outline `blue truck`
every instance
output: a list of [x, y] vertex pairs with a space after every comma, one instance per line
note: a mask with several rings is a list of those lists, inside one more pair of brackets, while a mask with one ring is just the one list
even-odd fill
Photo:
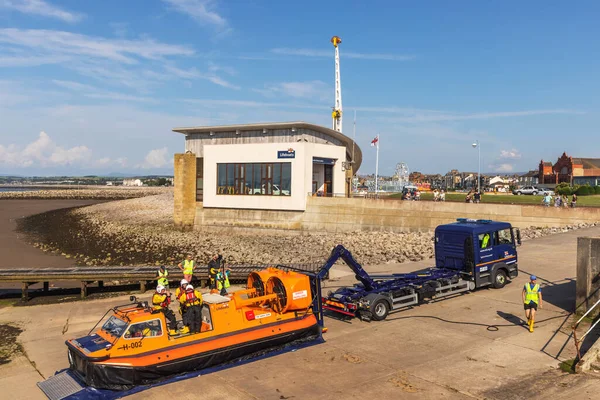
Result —
[[324, 310], [353, 317], [357, 316], [369, 320], [384, 320], [390, 311], [406, 308], [423, 302], [463, 293], [490, 286], [498, 289], [504, 287], [508, 281], [518, 276], [518, 261], [517, 248], [521, 243], [520, 231], [506, 222], [460, 218], [456, 222], [439, 226], [434, 230], [435, 266], [410, 273], [394, 274], [368, 274], [347, 249], [340, 245], [336, 246], [318, 274], [323, 278], [338, 260], [344, 261], [355, 274], [358, 283], [350, 287], [342, 287], [321, 297]]

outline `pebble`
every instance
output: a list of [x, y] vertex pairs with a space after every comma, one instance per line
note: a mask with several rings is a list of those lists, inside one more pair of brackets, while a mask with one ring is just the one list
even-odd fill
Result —
[[[26, 218], [22, 229], [35, 236], [36, 245], [43, 250], [64, 253], [83, 265], [129, 265], [134, 264], [175, 265], [189, 252], [195, 255], [196, 262], [206, 265], [215, 251], [223, 255], [227, 263], [234, 264], [321, 263], [327, 259], [333, 247], [340, 244], [348, 248], [359, 263], [369, 265], [423, 260], [432, 258], [434, 254], [433, 231], [403, 233], [358, 231], [343, 233], [290, 235], [268, 233], [259, 235], [240, 232], [239, 234], [198, 231], [182, 232], [173, 227], [173, 193], [168, 193], [126, 200], [115, 201], [69, 210], [58, 210]], [[537, 227], [521, 229], [522, 241], [558, 233], [600, 225], [600, 223], [588, 223], [557, 228]]]

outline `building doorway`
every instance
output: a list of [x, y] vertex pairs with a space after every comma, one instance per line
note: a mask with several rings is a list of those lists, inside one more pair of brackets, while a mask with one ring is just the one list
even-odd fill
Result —
[[326, 197], [330, 197], [332, 196], [333, 184], [333, 165], [324, 165], [324, 192]]
[[327, 158], [313, 157], [312, 189], [312, 196], [322, 196], [331, 197], [333, 194], [334, 175], [333, 170], [336, 160]]

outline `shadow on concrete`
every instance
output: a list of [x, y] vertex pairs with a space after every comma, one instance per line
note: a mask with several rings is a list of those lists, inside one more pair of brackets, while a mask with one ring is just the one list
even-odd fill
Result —
[[[580, 345], [580, 354], [585, 357], [585, 353], [600, 339], [600, 328], [597, 327], [588, 334]], [[599, 315], [589, 324], [592, 325], [600, 319], [600, 315]]]
[[570, 313], [575, 311], [576, 293], [576, 281], [573, 279], [567, 279], [566, 281], [545, 286], [542, 289], [543, 301], [553, 305], [561, 309]]
[[508, 322], [512, 325], [517, 326], [521, 326], [523, 329], [528, 330], [526, 323], [523, 319], [515, 315], [510, 313], [506, 313], [501, 311], [497, 311], [497, 315], [499, 316]]
[[[574, 312], [576, 308], [576, 280], [573, 278], [566, 278], [560, 281], [551, 281], [546, 279], [539, 275], [536, 275], [537, 279], [541, 286], [542, 290], [542, 295], [543, 301], [553, 305], [561, 309], [570, 313]], [[531, 275], [531, 273], [522, 269], [521, 272], [527, 275]]]

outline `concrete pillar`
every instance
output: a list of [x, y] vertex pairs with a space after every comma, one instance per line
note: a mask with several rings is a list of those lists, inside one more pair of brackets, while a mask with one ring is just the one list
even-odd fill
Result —
[[81, 281], [81, 299], [85, 299], [87, 296], [87, 282], [85, 281]]
[[28, 301], [28, 292], [29, 284], [30, 283], [24, 282], [22, 284], [22, 300], [26, 301], [27, 299]]
[[[576, 312], [580, 315], [584, 313], [600, 299], [600, 238], [578, 237], [577, 260], [576, 302], [577, 309]], [[593, 318], [600, 313], [600, 306], [589, 315]]]
[[174, 159], [174, 222], [175, 226], [183, 230], [189, 230], [193, 229], [196, 211], [196, 156], [192, 153], [186, 153], [184, 154], [175, 154]]
[[345, 190], [345, 197], [352, 197], [352, 187], [353, 171], [353, 167], [351, 167], [345, 171], [345, 183], [346, 181]]

